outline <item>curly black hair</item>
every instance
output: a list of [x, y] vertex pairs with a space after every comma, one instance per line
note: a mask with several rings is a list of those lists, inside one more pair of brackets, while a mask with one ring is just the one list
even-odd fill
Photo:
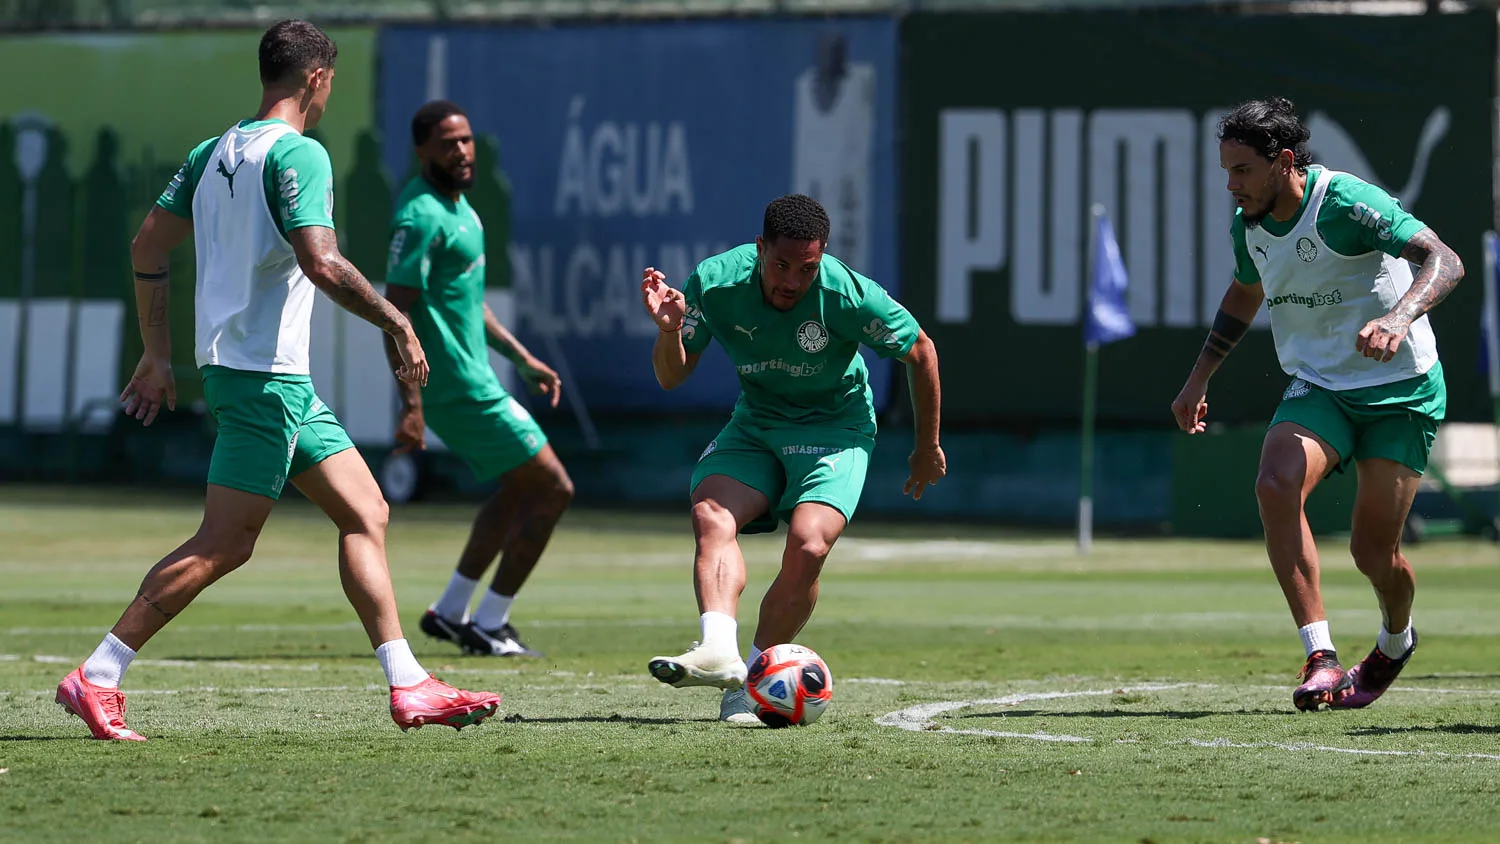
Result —
[[427, 142], [435, 128], [446, 119], [455, 115], [468, 117], [462, 108], [448, 100], [434, 100], [420, 107], [412, 118], [411, 129], [414, 145], [421, 146]]
[[265, 85], [287, 82], [292, 74], [323, 68], [333, 69], [338, 53], [337, 46], [328, 35], [312, 23], [303, 20], [289, 19], [273, 24], [264, 34], [260, 42], [258, 53], [260, 80]]
[[1286, 98], [1274, 97], [1245, 101], [1220, 118], [1217, 135], [1220, 141], [1228, 140], [1238, 142], [1253, 149], [1266, 160], [1273, 160], [1284, 150], [1293, 150], [1295, 167], [1305, 170], [1312, 160], [1308, 147], [1310, 134], [1303, 124], [1294, 104]]
[[769, 203], [765, 210], [763, 226], [763, 238], [769, 242], [781, 237], [802, 241], [818, 241], [826, 246], [831, 226], [827, 213], [820, 203], [810, 197], [800, 194], [781, 196]]

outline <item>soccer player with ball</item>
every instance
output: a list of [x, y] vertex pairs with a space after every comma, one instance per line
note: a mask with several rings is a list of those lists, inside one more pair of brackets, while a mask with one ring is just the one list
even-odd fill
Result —
[[[908, 311], [875, 283], [823, 251], [831, 230], [827, 212], [815, 200], [801, 194], [779, 197], [766, 207], [762, 234], [754, 241], [703, 261], [678, 290], [667, 285], [664, 273], [646, 267], [641, 284], [643, 301], [660, 329], [651, 360], [661, 387], [671, 391], [690, 376], [711, 339], [718, 339], [738, 371], [742, 392], [729, 422], [703, 452], [691, 480], [691, 513], [696, 545], [694, 578], [702, 632], [700, 643], [678, 657], [656, 657], [648, 664], [653, 677], [676, 687], [709, 686], [724, 689], [719, 718], [730, 723], [752, 725], [760, 723], [745, 687], [748, 666], [766, 649], [792, 642], [814, 611], [823, 563], [856, 509], [873, 449], [876, 423], [867, 367], [858, 352], [860, 344], [906, 363], [917, 433], [904, 490], [915, 498], [946, 474], [945, 456], [939, 444], [940, 386], [936, 348]], [[747, 661], [740, 658], [736, 614], [747, 576], [737, 534], [773, 531], [780, 520], [789, 524], [781, 569], [765, 595]]]
[[[1410, 619], [1415, 575], [1400, 546], [1402, 531], [1446, 407], [1446, 391], [1434, 336], [1426, 314], [1452, 291], [1464, 274], [1456, 254], [1387, 192], [1356, 177], [1310, 164], [1309, 134], [1288, 99], [1246, 101], [1219, 121], [1220, 159], [1239, 209], [1231, 228], [1237, 267], [1208, 339], [1172, 408], [1178, 425], [1190, 435], [1205, 431], [1207, 381], [1248, 328], [1263, 300], [1268, 306], [1278, 359], [1291, 381], [1265, 435], [1256, 487], [1269, 558], [1303, 640], [1307, 658], [1292, 700], [1299, 710], [1365, 707], [1381, 696], [1409, 660], [1418, 641]], [[1358, 482], [1349, 543], [1356, 565], [1375, 588], [1383, 616], [1376, 647], [1347, 673], [1340, 667], [1320, 593], [1318, 554], [1304, 511], [1306, 498], [1322, 479], [1354, 463]]]

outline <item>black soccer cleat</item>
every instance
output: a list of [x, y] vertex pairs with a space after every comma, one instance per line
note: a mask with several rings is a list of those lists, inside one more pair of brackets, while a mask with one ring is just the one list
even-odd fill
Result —
[[468, 625], [464, 623], [451, 622], [430, 609], [424, 613], [419, 624], [420, 630], [429, 637], [457, 645], [462, 648], [463, 644], [462, 632]]
[[522, 657], [540, 658], [542, 653], [528, 647], [519, 639], [517, 631], [511, 624], [507, 623], [497, 630], [484, 630], [471, 622], [461, 629], [462, 638], [460, 645], [466, 653], [479, 656]]

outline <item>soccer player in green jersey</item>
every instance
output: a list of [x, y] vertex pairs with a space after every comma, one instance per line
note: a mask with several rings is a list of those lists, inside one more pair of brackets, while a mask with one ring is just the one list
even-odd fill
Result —
[[[447, 588], [421, 619], [421, 629], [430, 636], [457, 644], [469, 654], [500, 656], [540, 656], [522, 642], [510, 620], [511, 603], [540, 558], [555, 527], [572, 500], [573, 485], [562, 464], [530, 413], [503, 389], [489, 361], [487, 344], [510, 360], [529, 387], [557, 406], [562, 385], [556, 373], [530, 353], [499, 321], [485, 302], [485, 238], [483, 224], [463, 195], [474, 183], [474, 139], [467, 115], [451, 101], [433, 101], [416, 111], [410, 128], [422, 171], [404, 188], [394, 216], [386, 295], [397, 310], [408, 315], [429, 356], [431, 375], [425, 387], [398, 379], [402, 404], [396, 435], [399, 449], [424, 448], [424, 427], [429, 427], [484, 480], [500, 478], [501, 488], [481, 507]], [[499, 554], [496, 576], [470, 618], [469, 603], [478, 581]], [[387, 353], [394, 365], [400, 350], [387, 335]]]
[[[1172, 409], [1180, 428], [1192, 435], [1205, 430], [1207, 380], [1246, 331], [1263, 301], [1268, 307], [1278, 359], [1291, 381], [1265, 435], [1256, 487], [1268, 554], [1304, 643], [1306, 659], [1292, 702], [1300, 710], [1365, 707], [1382, 695], [1409, 660], [1418, 641], [1411, 620], [1415, 576], [1399, 542], [1447, 402], [1443, 374], [1427, 312], [1450, 294], [1465, 272], [1456, 254], [1387, 192], [1352, 175], [1309, 164], [1308, 135], [1291, 101], [1274, 98], [1244, 102], [1219, 121], [1220, 159], [1239, 207], [1231, 228], [1237, 267], [1210, 334]], [[1355, 564], [1373, 585], [1384, 617], [1375, 648], [1347, 673], [1342, 669], [1329, 630], [1319, 584], [1318, 555], [1304, 512], [1305, 500], [1321, 479], [1353, 463], [1359, 477], [1349, 543]]]
[[[694, 576], [702, 633], [700, 642], [681, 656], [650, 659], [649, 671], [659, 680], [677, 687], [712, 686], [724, 689], [719, 718], [734, 724], [758, 725], [743, 687], [748, 666], [764, 649], [794, 640], [810, 617], [819, 593], [819, 577], [829, 552], [855, 512], [874, 445], [876, 423], [867, 370], [858, 346], [906, 363], [917, 434], [904, 491], [916, 498], [945, 475], [947, 463], [939, 443], [940, 385], [936, 348], [909, 312], [879, 286], [824, 251], [831, 227], [826, 211], [812, 198], [795, 193], [772, 201], [765, 210], [762, 234], [757, 240], [701, 262], [679, 290], [668, 287], [663, 273], [647, 267], [641, 284], [644, 302], [660, 329], [651, 358], [659, 384], [669, 391], [686, 381], [710, 341], [717, 338], [737, 369], [742, 389], [730, 421], [702, 453], [691, 481], [691, 515], [696, 544]], [[739, 656], [736, 611], [747, 577], [737, 534], [772, 531], [780, 520], [789, 525], [781, 569], [761, 603], [759, 622], [746, 660]]]
[[197, 255], [196, 350], [206, 401], [219, 429], [210, 462], [203, 520], [197, 534], [153, 566], [118, 622], [86, 662], [60, 682], [55, 699], [102, 740], [145, 740], [126, 726], [120, 680], [139, 649], [205, 588], [248, 561], [260, 532], [288, 480], [338, 526], [340, 579], [388, 678], [391, 716], [403, 730], [433, 722], [458, 727], [482, 721], [497, 712], [499, 695], [461, 691], [431, 677], [417, 662], [401, 630], [384, 550], [388, 507], [368, 467], [331, 411], [317, 398], [309, 374], [309, 330], [315, 288], [396, 338], [399, 378], [418, 385], [427, 379], [428, 362], [408, 320], [381, 297], [338, 250], [332, 219], [332, 169], [325, 149], [302, 133], [319, 122], [330, 94], [337, 48], [324, 32], [304, 21], [282, 21], [265, 32], [258, 49], [263, 98], [257, 114], [196, 147], [145, 220], [131, 247], [144, 354], [122, 396], [126, 411], [149, 426], [163, 406], [176, 406], [168, 321], [168, 253], [191, 234]]

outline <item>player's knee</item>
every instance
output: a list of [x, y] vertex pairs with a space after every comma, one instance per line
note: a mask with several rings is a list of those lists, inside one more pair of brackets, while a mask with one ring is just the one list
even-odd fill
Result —
[[383, 537], [389, 524], [390, 514], [389, 506], [383, 495], [376, 495], [367, 500], [354, 503], [344, 521], [339, 527], [342, 533]]
[[570, 506], [575, 497], [575, 488], [570, 476], [560, 469], [551, 478], [544, 496], [551, 509], [559, 514]]
[[1270, 508], [1277, 509], [1300, 506], [1302, 479], [1288, 472], [1278, 470], [1276, 466], [1261, 466], [1255, 482], [1255, 492], [1257, 500], [1262, 509]]
[[253, 554], [257, 537], [256, 532], [237, 531], [224, 533], [209, 539], [200, 555], [208, 561], [214, 570], [216, 578], [233, 571], [248, 562]]
[[811, 582], [818, 580], [824, 563], [831, 549], [831, 543], [819, 536], [807, 536], [805, 537], [794, 537], [789, 544], [786, 562], [795, 566], [795, 574], [801, 579]]
[[1389, 572], [1398, 565], [1399, 551], [1396, 545], [1390, 542], [1362, 536], [1353, 536], [1350, 542], [1350, 552], [1358, 569], [1368, 577], [1379, 577]]
[[708, 541], [731, 541], [736, 535], [737, 527], [734, 515], [726, 508], [712, 500], [702, 500], [692, 505], [691, 518], [695, 537], [701, 542]]

